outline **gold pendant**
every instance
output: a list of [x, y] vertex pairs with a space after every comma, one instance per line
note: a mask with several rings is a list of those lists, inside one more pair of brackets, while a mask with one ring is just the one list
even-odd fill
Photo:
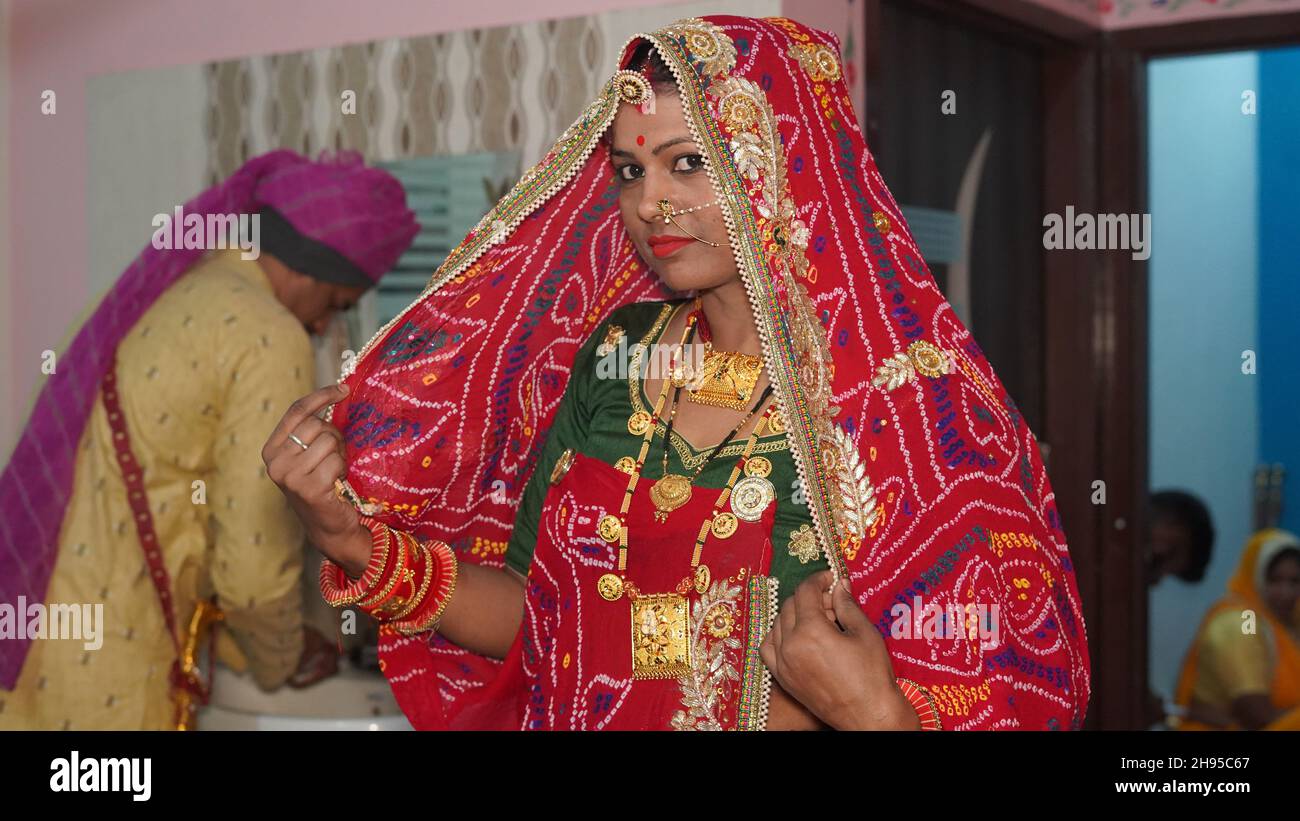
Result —
[[624, 583], [620, 577], [612, 573], [606, 573], [600, 577], [597, 583], [597, 589], [602, 598], [608, 601], [615, 601], [622, 597], [624, 590]]
[[714, 517], [711, 524], [711, 531], [717, 538], [724, 539], [728, 538], [734, 534], [738, 527], [737, 517], [731, 513], [725, 512], [721, 512]]
[[702, 564], [696, 568], [694, 575], [695, 589], [698, 594], [705, 595], [711, 580], [711, 574], [708, 566]]
[[655, 518], [657, 522], [663, 523], [670, 513], [686, 504], [691, 498], [691, 482], [688, 478], [675, 474], [668, 474], [656, 482], [650, 489], [650, 497], [656, 508]]
[[775, 488], [767, 478], [759, 476], [748, 476], [736, 483], [730, 496], [730, 506], [735, 515], [749, 522], [756, 522], [760, 520], [763, 512], [775, 498]]
[[599, 519], [598, 528], [598, 532], [602, 539], [610, 543], [614, 543], [618, 542], [622, 533], [622, 524], [618, 516], [611, 514], [606, 514]]
[[628, 422], [628, 431], [634, 435], [643, 435], [650, 427], [652, 420], [651, 415], [645, 411], [637, 411], [630, 416]]
[[636, 462], [631, 456], [624, 456], [617, 460], [614, 466], [616, 469], [629, 475], [631, 475], [635, 472]]
[[772, 468], [771, 462], [767, 458], [760, 456], [754, 456], [745, 461], [744, 472], [746, 476], [752, 476], [767, 477], [771, 474]]
[[633, 678], [641, 680], [675, 678], [690, 672], [691, 660], [687, 598], [681, 595], [668, 593], [643, 596], [630, 602], [631, 616]]

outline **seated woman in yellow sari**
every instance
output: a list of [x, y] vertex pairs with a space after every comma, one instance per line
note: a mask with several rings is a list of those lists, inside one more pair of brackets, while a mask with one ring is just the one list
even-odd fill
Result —
[[1212, 607], [1206, 615], [1184, 663], [1174, 701], [1187, 711], [1179, 729], [1300, 729], [1300, 606], [1300, 538], [1283, 530], [1267, 529], [1257, 532], [1248, 543], [1238, 567], [1227, 586], [1227, 595]]

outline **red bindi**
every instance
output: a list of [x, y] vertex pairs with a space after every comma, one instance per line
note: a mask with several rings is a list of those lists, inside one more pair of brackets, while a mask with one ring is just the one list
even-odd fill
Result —
[[643, 135], [639, 135], [636, 137], [636, 141], [639, 146], [643, 146], [645, 143], [645, 138]]

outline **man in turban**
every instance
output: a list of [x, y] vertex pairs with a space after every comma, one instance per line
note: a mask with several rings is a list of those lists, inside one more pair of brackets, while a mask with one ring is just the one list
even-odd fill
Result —
[[283, 149], [255, 157], [225, 181], [185, 204], [183, 211], [200, 219], [254, 217], [261, 251], [254, 257], [210, 236], [198, 247], [160, 247], [157, 238], [133, 262], [85, 323], [44, 386], [0, 484], [0, 728], [155, 729], [184, 726], [191, 706], [205, 697], [203, 682], [194, 672], [193, 647], [211, 618], [222, 618], [237, 648], [234, 659], [265, 689], [308, 682], [330, 672], [332, 647], [303, 625], [301, 586], [303, 529], [263, 470], [259, 447], [287, 404], [316, 384], [309, 334], [322, 332], [335, 312], [350, 307], [391, 268], [413, 240], [419, 228], [398, 180], [349, 153], [313, 162]]

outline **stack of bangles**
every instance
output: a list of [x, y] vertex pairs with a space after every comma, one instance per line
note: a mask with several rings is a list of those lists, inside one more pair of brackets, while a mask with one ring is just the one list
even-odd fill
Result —
[[918, 715], [921, 730], [943, 730], [938, 714], [933, 696], [924, 687], [909, 679], [898, 677], [896, 682], [900, 690]]
[[421, 542], [410, 534], [395, 530], [367, 516], [362, 516], [359, 521], [372, 533], [372, 548], [369, 563], [359, 579], [351, 582], [342, 568], [327, 558], [322, 563], [320, 573], [321, 594], [327, 603], [335, 607], [355, 606], [387, 626], [405, 635], [412, 635], [435, 628], [454, 591], [457, 575], [457, 563], [453, 550], [443, 541]]

